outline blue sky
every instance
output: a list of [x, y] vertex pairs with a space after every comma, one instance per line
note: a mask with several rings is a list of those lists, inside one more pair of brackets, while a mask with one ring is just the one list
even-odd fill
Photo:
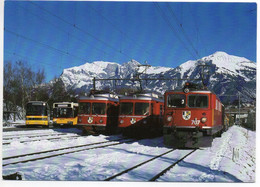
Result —
[[256, 62], [256, 3], [190, 3], [184, 2], [180, 3], [174, 2], [167, 3], [139, 2], [90, 2], [74, 1], [42, 2], [6, 1], [4, 9], [4, 61], [10, 61], [14, 62], [20, 60], [28, 63], [33, 69], [44, 68], [47, 76], [46, 82], [61, 74], [63, 69], [84, 64], [85, 62], [102, 61], [116, 62], [121, 64], [134, 59], [143, 64], [146, 60], [150, 65], [157, 66], [175, 67], [189, 60], [194, 60], [211, 54], [217, 51], [224, 51], [231, 55], [242, 56]]

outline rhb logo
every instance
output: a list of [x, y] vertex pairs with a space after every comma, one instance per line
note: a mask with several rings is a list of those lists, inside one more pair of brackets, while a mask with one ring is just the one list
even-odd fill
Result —
[[135, 118], [131, 118], [130, 123], [131, 121], [131, 125], [132, 124], [136, 123], [136, 119]]
[[192, 119], [192, 124], [190, 125], [194, 125], [198, 126], [200, 124], [200, 120], [196, 120], [198, 119], [196, 117], [193, 121]]
[[88, 119], [88, 123], [92, 123], [93, 121], [93, 117], [89, 117]]
[[189, 120], [191, 117], [191, 111], [183, 111], [182, 116], [184, 120]]

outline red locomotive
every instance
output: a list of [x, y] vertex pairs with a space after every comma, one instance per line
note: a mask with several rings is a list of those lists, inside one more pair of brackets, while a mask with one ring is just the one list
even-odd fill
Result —
[[86, 97], [87, 96], [80, 97], [78, 101], [79, 104], [78, 123], [77, 125], [82, 127], [83, 128], [83, 132], [100, 132], [111, 133], [116, 132], [118, 117], [119, 100], [117, 95], [102, 91], [92, 91], [90, 95]]
[[140, 137], [153, 136], [157, 135], [162, 134], [163, 120], [163, 115], [164, 105], [163, 98], [157, 94], [153, 93], [140, 93], [138, 94], [133, 94], [126, 96], [120, 97], [120, 108], [119, 113], [118, 126], [119, 130], [123, 132], [124, 135], [131, 136]]
[[164, 141], [166, 145], [171, 145], [179, 147], [193, 147], [210, 146], [215, 135], [219, 135], [222, 131], [226, 129], [226, 125], [224, 122], [224, 107], [223, 105], [217, 96], [206, 88], [199, 88], [190, 83], [186, 83], [184, 89], [180, 91], [166, 91], [164, 96], [165, 100], [164, 127], [163, 126]]

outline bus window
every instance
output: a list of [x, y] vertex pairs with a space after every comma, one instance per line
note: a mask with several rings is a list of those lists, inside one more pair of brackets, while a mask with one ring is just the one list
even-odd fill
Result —
[[32, 115], [44, 115], [44, 116], [48, 115], [48, 111], [46, 106], [40, 105], [35, 105], [31, 103], [28, 103], [26, 107], [26, 114], [27, 116]]
[[73, 117], [73, 115], [72, 108], [54, 108], [54, 115], [53, 113], [54, 117], [58, 118]]

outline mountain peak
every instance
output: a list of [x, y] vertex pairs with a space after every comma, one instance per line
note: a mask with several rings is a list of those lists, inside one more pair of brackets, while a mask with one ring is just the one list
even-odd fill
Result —
[[127, 64], [133, 66], [137, 66], [142, 64], [137, 61], [133, 59], [128, 62], [124, 64]]
[[217, 51], [211, 55], [214, 56], [227, 56], [230, 55], [225, 52], [221, 51], [220, 51]]

